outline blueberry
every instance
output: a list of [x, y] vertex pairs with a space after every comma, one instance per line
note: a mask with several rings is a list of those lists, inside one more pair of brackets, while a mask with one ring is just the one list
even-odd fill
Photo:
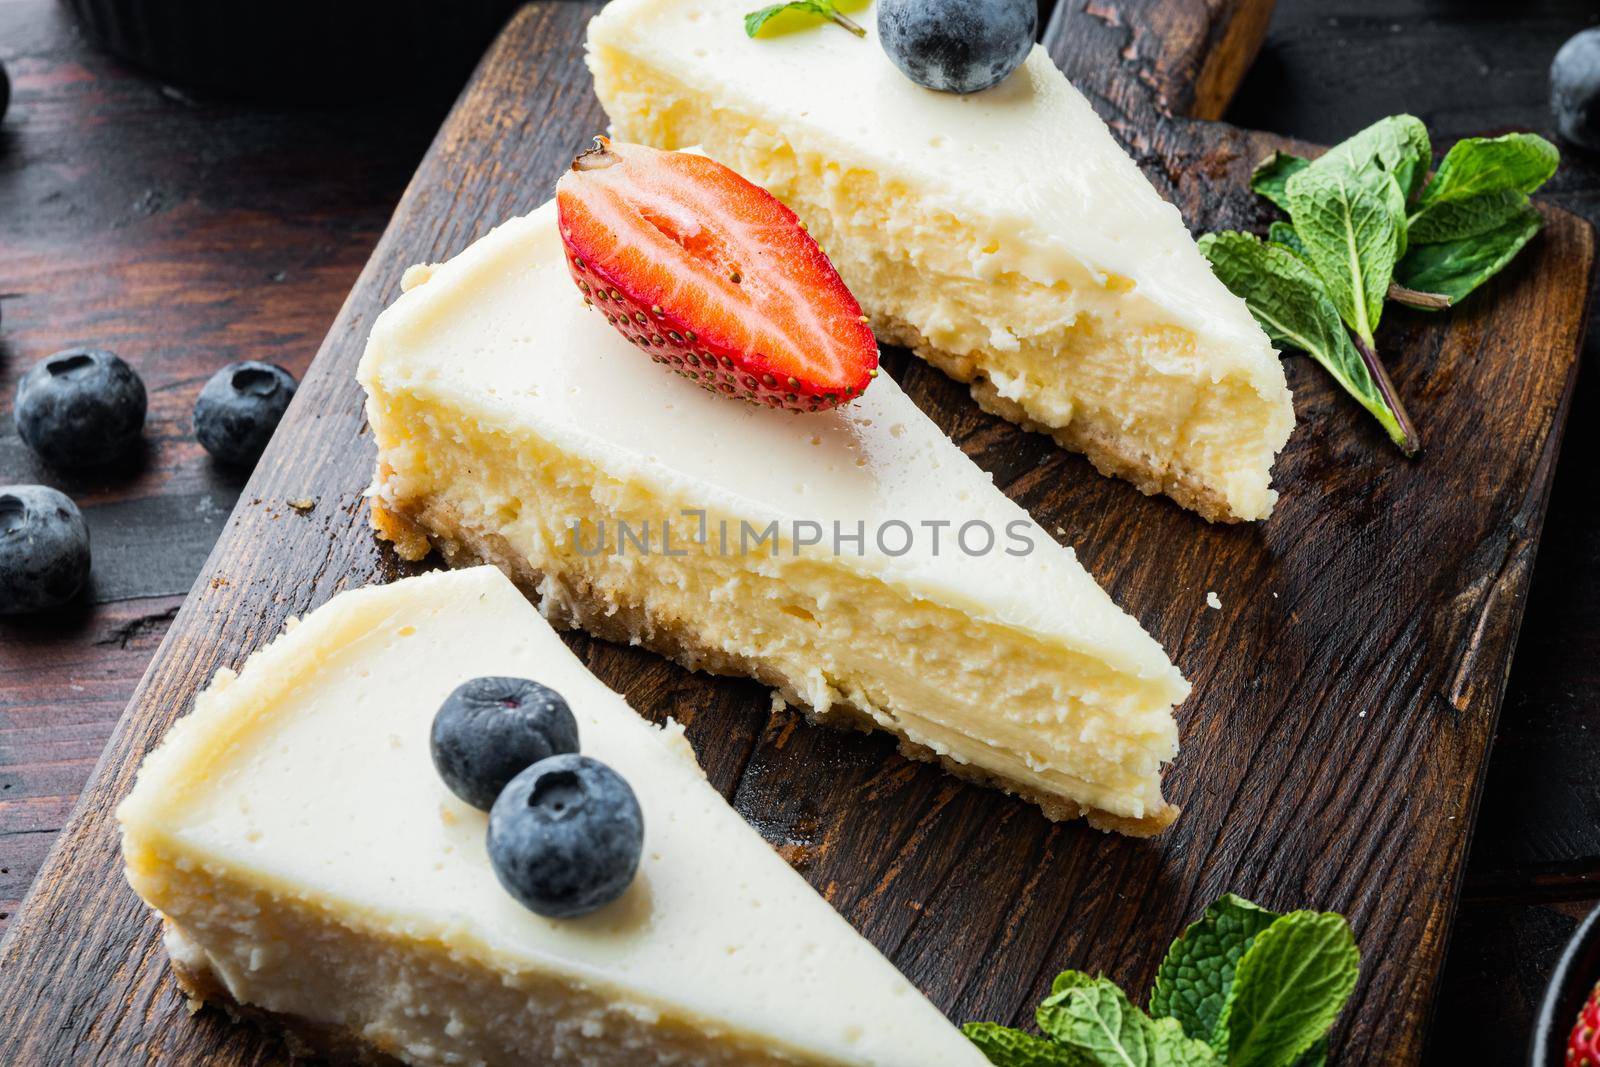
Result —
[[1034, 43], [1037, 23], [1036, 0], [879, 0], [878, 29], [882, 46], [895, 65], [914, 82], [929, 89], [966, 94], [986, 90], [1002, 81], [1024, 62]]
[[52, 488], [36, 485], [0, 486], [0, 615], [25, 613], [58, 606], [70, 600], [84, 584], [90, 568], [89, 533], [79, 510], [67, 496]]
[[64, 468], [94, 466], [125, 457], [136, 445], [143, 428], [147, 405], [146, 390], [138, 375], [118, 356], [103, 350], [76, 348], [56, 353], [38, 362], [21, 378], [16, 391], [15, 415], [18, 431], [24, 442], [47, 463]]
[[436, 714], [431, 731], [431, 749], [435, 768], [453, 793], [480, 810], [489, 811], [508, 782], [533, 763], [560, 754], [579, 751], [578, 723], [561, 695], [532, 680], [507, 677], [480, 677], [462, 684], [447, 697]]
[[508, 892], [530, 910], [550, 918], [576, 917], [594, 911], [620, 896], [633, 879], [643, 848], [643, 819], [636, 797], [627, 782], [606, 764], [584, 755], [568, 754], [547, 758], [522, 771], [508, 783], [491, 809], [487, 838], [488, 853], [498, 878]]
[[1551, 67], [1551, 99], [1553, 115], [1560, 135], [1568, 141], [1585, 148], [1600, 151], [1600, 26], [1582, 31], [1568, 40], [1557, 53]]
[[9, 77], [4, 65], [0, 63], [0, 121], [3, 121], [8, 108], [11, 92], [11, 87]]
[[289, 372], [278, 366], [247, 360], [224, 367], [211, 377], [201, 391], [194, 408], [194, 428], [197, 439], [219, 462], [239, 466], [254, 464], [264, 450], [296, 390], [296, 381]]

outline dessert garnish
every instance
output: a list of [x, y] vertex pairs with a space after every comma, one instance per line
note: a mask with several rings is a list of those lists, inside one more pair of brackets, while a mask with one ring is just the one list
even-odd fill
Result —
[[876, 14], [880, 43], [888, 57], [914, 83], [933, 90], [963, 94], [977, 93], [999, 84], [1023, 63], [1035, 43], [1039, 7], [1033, 0], [880, 0]]
[[569, 271], [584, 296], [622, 335], [660, 364], [714, 392], [792, 411], [813, 412], [832, 408], [861, 394], [876, 374], [879, 351], [858, 302], [792, 211], [765, 191], [707, 157], [597, 139], [592, 150], [580, 154], [557, 185], [558, 219]]
[[746, 34], [754, 39], [769, 21], [776, 16], [790, 12], [814, 15], [832, 22], [859, 37], [864, 37], [866, 32], [861, 26], [840, 12], [830, 0], [786, 0], [748, 13], [743, 17]]
[[618, 773], [602, 762], [579, 754], [578, 725], [562, 695], [536, 681], [513, 677], [478, 677], [459, 685], [441, 704], [431, 727], [430, 748], [434, 765], [447, 787], [463, 801], [490, 814], [486, 842], [489, 861], [503, 887], [524, 906], [548, 918], [570, 918], [590, 913], [620, 896], [634, 878], [642, 849], [644, 821], [634, 792]]
[[1559, 134], [1566, 141], [1591, 151], [1600, 151], [1600, 27], [1592, 27], [1576, 34], [1564, 43], [1553, 59], [1550, 71], [1551, 101], [1552, 114]]
[[434, 717], [429, 744], [435, 768], [452, 792], [470, 805], [488, 812], [508, 782], [527, 767], [551, 756], [579, 751], [578, 727], [572, 712], [560, 694], [532, 680], [509, 677], [479, 677], [461, 684], [447, 697]]
[[78, 508], [63, 492], [42, 485], [0, 485], [0, 615], [31, 613], [56, 607], [69, 601], [86, 582], [90, 568], [90, 545], [88, 529]]
[[1274, 342], [1306, 351], [1373, 415], [1407, 456], [1420, 451], [1420, 438], [1378, 355], [1374, 337], [1387, 300], [1430, 312], [1455, 305], [1508, 263], [1543, 224], [1528, 196], [1552, 176], [1560, 160], [1557, 149], [1538, 135], [1522, 133], [1457, 141], [1430, 178], [1431, 148], [1425, 125], [1411, 115], [1382, 119], [1312, 161], [1277, 151], [1255, 169], [1251, 188], [1287, 213], [1290, 220], [1273, 223], [1266, 240], [1234, 231], [1206, 235], [1198, 242], [1220, 280], [1246, 303]]
[[1569, 1035], [1565, 1060], [1566, 1067], [1600, 1067], [1600, 983], [1591, 990], [1582, 1006]]
[[504, 888], [528, 909], [548, 918], [569, 918], [587, 914], [616, 899], [625, 891], [635, 875], [642, 850], [644, 821], [635, 795], [628, 783], [610, 766], [584, 755], [566, 754], [544, 759], [515, 776], [501, 793], [490, 813], [487, 841], [490, 861]]
[[210, 378], [199, 394], [193, 412], [195, 437], [217, 461], [242, 467], [252, 464], [260, 457], [298, 388], [294, 378], [287, 370], [275, 365], [257, 361], [245, 361], [224, 366]]
[[1068, 1065], [1087, 1067], [1257, 1067], [1322, 1064], [1328, 1061], [1326, 1035], [1355, 988], [1360, 955], [1347, 921], [1339, 914], [1297, 911], [1279, 915], [1229, 893], [1216, 902], [1172, 944], [1160, 967], [1147, 1012], [1139, 1008], [1109, 979], [1069, 970], [1058, 975], [1035, 1014], [1040, 1035], [991, 1023], [967, 1023], [962, 1029], [993, 1064], [1009, 1067]]
[[18, 432], [25, 444], [49, 464], [59, 468], [87, 468], [126, 458], [142, 434], [147, 405], [146, 389], [137, 373], [117, 355], [100, 349], [74, 348], [45, 357], [22, 376], [17, 387], [14, 413]]

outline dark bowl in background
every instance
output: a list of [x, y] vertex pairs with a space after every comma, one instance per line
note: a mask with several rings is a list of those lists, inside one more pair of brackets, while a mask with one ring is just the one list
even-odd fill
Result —
[[364, 98], [405, 97], [461, 84], [520, 0], [187, 0], [64, 0], [90, 38], [110, 53], [175, 84], [263, 100], [326, 100], [331, 97]]
[[1553, 971], [1535, 1018], [1528, 1059], [1528, 1067], [1564, 1067], [1567, 1040], [1584, 1002], [1600, 977], [1600, 907], [1596, 907], [1582, 922], [1567, 943]]

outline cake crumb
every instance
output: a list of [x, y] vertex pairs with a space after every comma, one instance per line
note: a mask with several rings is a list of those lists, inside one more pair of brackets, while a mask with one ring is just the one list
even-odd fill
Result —
[[1206, 595], [1206, 602], [1208, 607], [1215, 610], [1220, 610], [1222, 607], [1222, 603], [1218, 595], [1215, 591], [1208, 591]]
[[311, 511], [315, 506], [315, 502], [309, 498], [298, 498], [287, 501], [288, 506], [297, 512], [304, 513]]

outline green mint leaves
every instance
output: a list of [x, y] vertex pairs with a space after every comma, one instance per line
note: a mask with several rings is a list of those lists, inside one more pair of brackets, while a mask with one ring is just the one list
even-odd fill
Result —
[[1259, 933], [1271, 926], [1280, 916], [1230, 893], [1217, 901], [1173, 943], [1160, 967], [1151, 997], [1151, 1012], [1177, 1019], [1187, 1032], [1208, 1035], [1214, 1034], [1241, 958]]
[[1515, 220], [1529, 206], [1527, 196], [1555, 174], [1560, 155], [1553, 145], [1538, 136], [1514, 134], [1496, 138], [1464, 140], [1453, 146], [1420, 196], [1407, 224], [1416, 243], [1446, 243], [1490, 233]]
[[1035, 1015], [1041, 1036], [991, 1023], [968, 1023], [962, 1030], [996, 1067], [1320, 1067], [1327, 1062], [1326, 1034], [1355, 987], [1360, 956], [1347, 923], [1337, 914], [1300, 911], [1280, 915], [1228, 894], [1216, 902], [1172, 945], [1160, 968], [1148, 1012], [1141, 1010], [1111, 980], [1070, 970], [1059, 975]]
[[1524, 203], [1506, 224], [1488, 232], [1441, 243], [1418, 245], [1397, 267], [1396, 280], [1407, 289], [1446, 296], [1453, 305], [1504, 267], [1541, 228], [1543, 219], [1531, 205]]
[[1394, 176], [1381, 170], [1361, 170], [1349, 164], [1316, 162], [1290, 177], [1284, 186], [1293, 226], [1307, 259], [1321, 277], [1342, 319], [1371, 347], [1395, 266], [1404, 250], [1405, 235], [1404, 196]]
[[1230, 1065], [1265, 1067], [1294, 1064], [1324, 1037], [1355, 987], [1359, 962], [1358, 952], [1344, 918], [1333, 914], [1302, 911], [1283, 916], [1257, 935], [1239, 961], [1211, 1039], [1213, 1047], [1225, 1053]]
[[795, 12], [814, 15], [833, 22], [859, 37], [864, 37], [866, 32], [861, 26], [840, 12], [831, 0], [788, 0], [745, 14], [744, 19], [745, 31], [749, 37], [755, 38], [769, 21], [780, 14]]
[[1173, 1018], [1150, 1016], [1133, 1005], [1119, 987], [1109, 980], [1068, 971], [1056, 979], [1054, 992], [1040, 1005], [1035, 1018], [1041, 1029], [1059, 1044], [1078, 1053], [1083, 1064], [1134, 1067], [1215, 1067], [1220, 1062], [1206, 1042], [1187, 1037], [1181, 1024]]
[[1252, 313], [1274, 343], [1305, 351], [1333, 375], [1343, 388], [1362, 404], [1403, 449], [1416, 435], [1410, 427], [1381, 364], [1369, 365], [1341, 323], [1341, 311], [1334, 304], [1327, 287], [1307, 262], [1295, 231], [1286, 224], [1276, 223], [1268, 243], [1246, 233], [1230, 232], [1203, 235], [1198, 244], [1221, 282], [1248, 303]]
[[1266, 242], [1241, 232], [1207, 235], [1199, 244], [1221, 281], [1243, 299], [1274, 342], [1306, 351], [1378, 420], [1404, 453], [1414, 455], [1421, 442], [1378, 356], [1375, 337], [1387, 300], [1428, 311], [1450, 308], [1503, 268], [1539, 229], [1543, 221], [1528, 196], [1553, 175], [1560, 155], [1550, 143], [1532, 133], [1467, 139], [1454, 144], [1430, 179], [1431, 147], [1425, 126], [1411, 115], [1383, 119], [1311, 161], [1278, 151], [1257, 165], [1251, 187], [1290, 217], [1271, 225]]

